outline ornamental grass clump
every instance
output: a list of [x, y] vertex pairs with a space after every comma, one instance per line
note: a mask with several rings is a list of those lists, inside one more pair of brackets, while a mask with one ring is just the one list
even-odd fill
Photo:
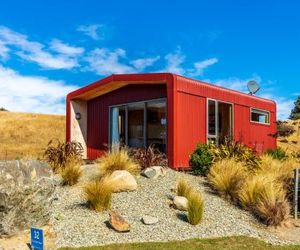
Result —
[[109, 177], [104, 177], [99, 180], [94, 181], [90, 182], [84, 186], [84, 193], [88, 204], [90, 208], [96, 210], [97, 212], [101, 212], [110, 208], [111, 204], [112, 195], [114, 183], [111, 181]]
[[122, 148], [118, 150], [113, 150], [112, 152], [108, 152], [102, 157], [97, 160], [98, 165], [100, 171], [102, 175], [109, 175], [112, 173], [116, 170], [125, 170], [131, 173], [132, 174], [138, 174], [140, 171], [140, 165], [133, 160], [129, 155], [127, 150], [124, 148]]
[[82, 171], [80, 165], [78, 161], [69, 161], [61, 172], [61, 174], [63, 181], [63, 185], [69, 185], [71, 186], [77, 183], [82, 174]]
[[60, 142], [58, 141], [55, 145], [53, 141], [50, 141], [44, 153], [44, 156], [46, 161], [50, 166], [55, 173], [60, 173], [69, 163], [77, 161], [79, 163], [81, 163], [82, 159], [83, 152], [83, 148], [81, 144], [77, 142], [73, 141], [69, 142]]
[[182, 196], [188, 198], [189, 194], [192, 190], [192, 188], [190, 184], [189, 185], [188, 181], [182, 178], [178, 180], [176, 184], [176, 192], [177, 196]]
[[239, 201], [242, 206], [253, 213], [266, 224], [275, 226], [279, 225], [289, 216], [290, 210], [289, 204], [286, 197], [286, 192], [284, 188], [283, 183], [277, 179], [276, 175], [269, 173], [258, 173], [260, 174], [255, 174], [247, 179], [241, 189], [239, 193]]
[[211, 167], [208, 175], [208, 179], [213, 188], [222, 196], [227, 200], [236, 201], [238, 198], [238, 193], [240, 189], [245, 181], [247, 176], [247, 172], [242, 162], [238, 162], [234, 159], [224, 159], [217, 162]]
[[194, 190], [190, 191], [187, 198], [188, 200], [188, 206], [187, 210], [188, 214], [188, 220], [190, 224], [195, 225], [199, 224], [202, 220], [204, 211], [204, 201], [202, 196], [201, 193]]

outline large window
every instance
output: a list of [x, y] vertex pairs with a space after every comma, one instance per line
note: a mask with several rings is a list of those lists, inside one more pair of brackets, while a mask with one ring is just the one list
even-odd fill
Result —
[[269, 112], [263, 111], [264, 110], [255, 109], [251, 109], [251, 121], [254, 122], [260, 123], [263, 124], [269, 124], [270, 122], [270, 116]]
[[149, 101], [132, 103], [110, 107], [110, 144], [119, 147], [119, 144], [137, 148], [153, 145], [163, 152], [166, 152], [166, 103], [165, 99], [158, 99]]

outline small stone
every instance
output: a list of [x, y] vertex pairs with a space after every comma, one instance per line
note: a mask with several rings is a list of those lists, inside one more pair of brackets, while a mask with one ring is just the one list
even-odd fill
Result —
[[151, 179], [155, 179], [161, 176], [165, 176], [166, 175], [166, 171], [164, 167], [158, 166], [151, 166], [153, 167], [146, 168], [141, 174], [146, 177]]
[[109, 219], [109, 223], [112, 228], [118, 232], [129, 232], [130, 230], [130, 224], [120, 215], [116, 212], [114, 211], [110, 211], [109, 214], [110, 218]]
[[188, 201], [186, 197], [180, 196], [175, 196], [173, 200], [173, 203], [176, 209], [183, 211], [186, 211], [188, 207]]
[[152, 225], [158, 223], [159, 219], [155, 217], [147, 215], [144, 215], [142, 218], [142, 222], [146, 225]]

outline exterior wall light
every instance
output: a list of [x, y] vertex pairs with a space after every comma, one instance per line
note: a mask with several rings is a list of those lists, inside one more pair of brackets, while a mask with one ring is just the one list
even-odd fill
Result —
[[81, 118], [81, 113], [77, 112], [75, 115], [75, 119], [78, 120], [82, 119]]

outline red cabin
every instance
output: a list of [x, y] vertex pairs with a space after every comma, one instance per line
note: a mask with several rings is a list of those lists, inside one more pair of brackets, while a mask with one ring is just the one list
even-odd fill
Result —
[[101, 156], [108, 146], [122, 143], [132, 147], [142, 147], [154, 144], [162, 151], [167, 153], [170, 168], [178, 169], [189, 168], [189, 156], [199, 143], [205, 143], [211, 140], [217, 141], [223, 137], [229, 137], [241, 142], [259, 153], [276, 148], [276, 140], [273, 136], [276, 132], [276, 102], [200, 81], [169, 73], [150, 73], [148, 74], [128, 74], [112, 75], [70, 93], [67, 97], [67, 122], [66, 135], [67, 141], [75, 140], [83, 145], [86, 159], [95, 159]]

